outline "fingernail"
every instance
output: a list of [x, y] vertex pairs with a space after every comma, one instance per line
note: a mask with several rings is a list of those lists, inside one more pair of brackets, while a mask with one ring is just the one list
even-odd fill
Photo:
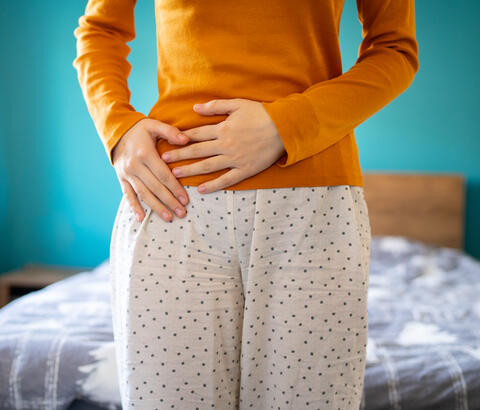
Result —
[[169, 213], [165, 211], [164, 212], [163, 210], [162, 215], [164, 219], [168, 219], [169, 217]]
[[200, 185], [198, 189], [199, 191], [200, 192], [204, 192], [206, 190], [206, 186], [204, 185]]
[[186, 198], [182, 195], [178, 197], [179, 201], [184, 205], [188, 204], [187, 203], [187, 202]]
[[166, 161], [170, 160], [170, 154], [166, 153], [164, 153], [163, 155], [162, 153], [162, 158]]
[[182, 208], [178, 207], [177, 207], [175, 211], [178, 216], [182, 216], [183, 215], [183, 211]]

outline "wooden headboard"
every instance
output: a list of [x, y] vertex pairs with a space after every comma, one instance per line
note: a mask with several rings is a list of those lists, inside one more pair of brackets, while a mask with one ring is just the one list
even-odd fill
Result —
[[430, 244], [460, 249], [464, 248], [465, 183], [463, 174], [436, 174], [364, 172], [364, 191], [369, 213], [372, 235], [396, 235], [403, 236]]

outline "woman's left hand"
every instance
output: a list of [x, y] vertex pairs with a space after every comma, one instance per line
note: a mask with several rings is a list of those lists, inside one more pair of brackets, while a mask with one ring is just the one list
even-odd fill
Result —
[[[226, 119], [220, 123], [201, 126], [181, 131], [193, 141], [200, 141], [185, 147], [173, 150], [163, 153], [162, 158], [166, 162], [173, 162], [189, 158], [210, 157], [200, 161], [172, 169], [173, 174], [180, 177], [209, 173], [227, 168], [232, 169], [217, 178], [204, 183], [197, 188], [200, 193], [207, 193], [216, 191], [232, 185], [260, 172], [273, 164], [285, 153], [284, 145], [272, 120], [260, 102], [246, 99], [235, 98], [233, 99], [218, 99], [194, 105], [194, 110], [201, 115], [220, 115], [229, 114]], [[201, 190], [202, 185], [205, 189]]]

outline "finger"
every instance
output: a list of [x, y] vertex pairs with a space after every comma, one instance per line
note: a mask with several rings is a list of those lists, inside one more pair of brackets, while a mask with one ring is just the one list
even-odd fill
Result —
[[154, 119], [150, 119], [150, 121], [147, 121], [146, 124], [147, 131], [152, 135], [157, 138], [162, 138], [166, 140], [173, 145], [182, 145], [188, 142], [190, 139], [177, 128], [171, 125]]
[[136, 194], [133, 188], [130, 183], [126, 180], [121, 180], [120, 183], [123, 192], [132, 210], [137, 216], [138, 221], [141, 222], [144, 216], [144, 210], [138, 199]]
[[186, 205], [189, 203], [189, 197], [187, 192], [184, 187], [172, 173], [170, 169], [166, 164], [160, 157], [156, 151], [148, 156], [144, 162], [156, 179], [162, 183], [167, 186], [171, 193], [179, 200], [181, 204]]
[[204, 160], [200, 161], [187, 165], [175, 168], [172, 169], [172, 173], [177, 177], [184, 177], [193, 175], [206, 174], [211, 173], [215, 171], [220, 170], [227, 168], [231, 168], [232, 165], [230, 160], [224, 155], [215, 155], [217, 156], [212, 156]]
[[[213, 192], [230, 186], [246, 178], [245, 177], [244, 172], [239, 168], [234, 168], [217, 178], [203, 183], [198, 187], [198, 191], [203, 194]], [[200, 187], [205, 187], [205, 190], [201, 190]]]
[[230, 114], [239, 108], [241, 103], [241, 99], [237, 98], [232, 99], [215, 99], [204, 103], [194, 104], [193, 109], [198, 113], [202, 115]]
[[161, 157], [164, 161], [169, 163], [178, 161], [184, 159], [207, 157], [214, 155], [220, 154], [222, 152], [222, 148], [218, 140], [211, 140], [189, 145], [183, 148], [173, 150], [163, 153]]
[[217, 129], [216, 124], [210, 124], [183, 130], [182, 133], [185, 134], [192, 141], [204, 141], [218, 138], [217, 137]]
[[164, 204], [158, 200], [158, 199], [148, 188], [141, 179], [134, 175], [129, 176], [129, 181], [133, 187], [135, 191], [137, 196], [144, 202], [153, 210], [159, 214], [161, 218], [167, 222], [170, 222], [172, 219], [172, 215]]
[[[155, 203], [159, 200], [162, 202], [162, 206], [165, 205], [171, 209], [177, 216], [182, 217], [186, 215], [186, 211], [182, 204], [175, 197], [168, 187], [176, 179], [173, 175], [168, 167], [166, 172], [161, 174], [159, 178], [154, 175], [148, 167], [142, 167], [136, 175], [156, 198]], [[157, 212], [158, 205], [158, 204], [149, 205]], [[162, 212], [164, 208], [158, 210], [158, 213]]]

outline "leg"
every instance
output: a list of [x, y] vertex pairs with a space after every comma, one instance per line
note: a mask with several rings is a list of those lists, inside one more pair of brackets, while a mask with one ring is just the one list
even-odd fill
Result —
[[116, 218], [111, 241], [111, 272], [113, 321], [123, 409], [237, 409], [240, 377], [239, 368], [240, 347], [244, 302], [239, 263], [232, 242], [234, 233], [228, 208], [231, 192], [221, 191], [205, 195], [199, 194], [195, 187], [185, 186], [191, 199], [185, 219], [176, 218], [170, 223], [165, 222], [142, 201], [146, 214], [143, 222], [138, 222], [126, 201], [122, 200]]
[[[368, 212], [361, 187], [343, 186], [289, 188], [258, 190], [255, 200], [255, 211], [238, 209], [237, 222], [237, 247], [248, 232], [252, 232], [245, 247], [239, 248], [245, 298], [245, 307], [242, 339], [240, 409], [305, 409], [358, 410], [361, 401], [365, 364], [368, 326], [367, 297], [369, 264], [370, 230]], [[240, 191], [235, 194], [235, 200], [240, 204], [242, 195]]]

